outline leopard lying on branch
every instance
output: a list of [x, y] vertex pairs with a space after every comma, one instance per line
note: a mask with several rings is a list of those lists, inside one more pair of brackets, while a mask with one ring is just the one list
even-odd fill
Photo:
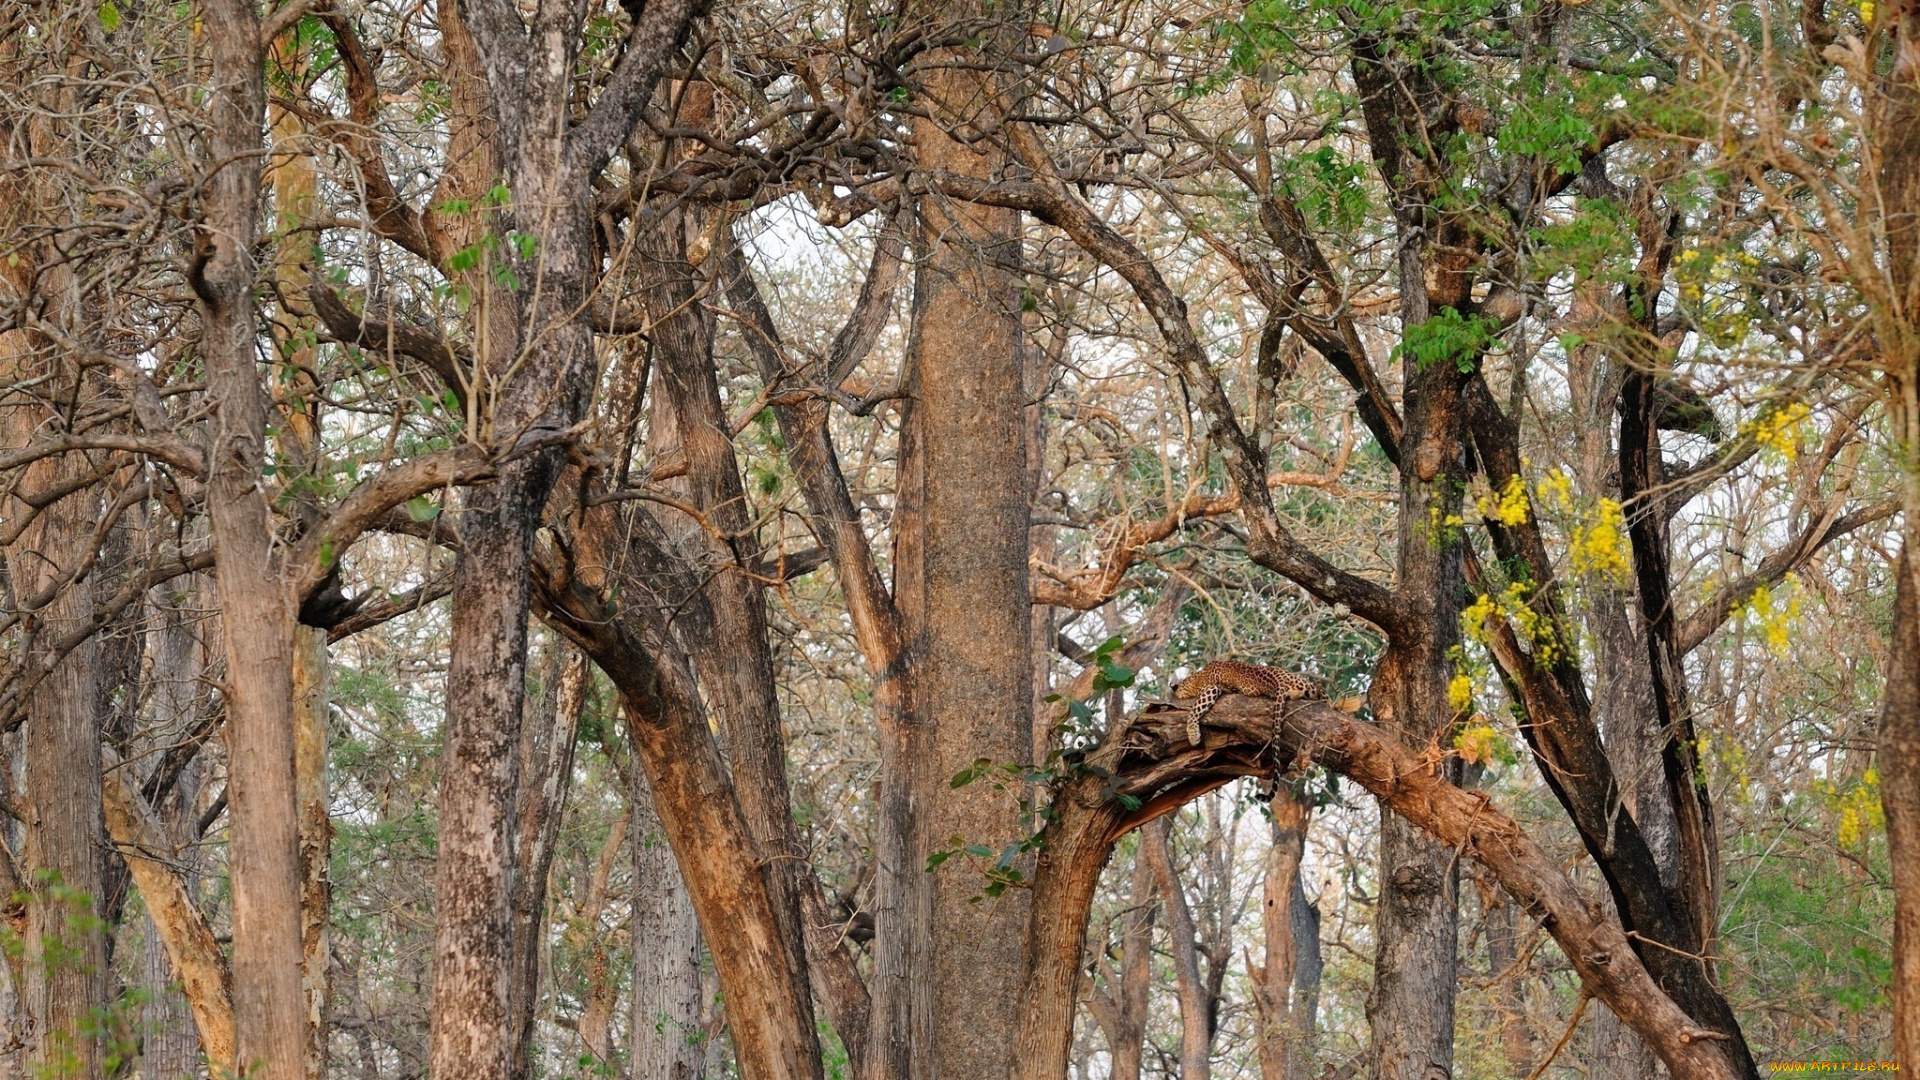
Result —
[[1195, 704], [1186, 708], [1188, 745], [1198, 746], [1201, 742], [1201, 722], [1226, 694], [1234, 694], [1283, 701], [1303, 699], [1325, 699], [1327, 695], [1324, 687], [1318, 682], [1285, 670], [1230, 660], [1209, 661], [1198, 673], [1174, 686], [1173, 695], [1176, 700], [1194, 700]]

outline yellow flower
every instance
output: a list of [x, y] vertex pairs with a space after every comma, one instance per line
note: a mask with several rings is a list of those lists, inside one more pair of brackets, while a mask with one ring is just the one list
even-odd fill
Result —
[[1470, 763], [1486, 763], [1494, 760], [1507, 758], [1507, 746], [1500, 733], [1481, 716], [1475, 715], [1474, 722], [1461, 730], [1454, 740], [1454, 748], [1459, 757]]
[[1540, 493], [1544, 501], [1561, 511], [1571, 510], [1573, 504], [1571, 479], [1562, 469], [1556, 468], [1549, 471], [1539, 486]]
[[1508, 526], [1516, 526], [1524, 523], [1527, 519], [1529, 504], [1525, 486], [1520, 477], [1516, 475], [1510, 478], [1507, 484], [1497, 495], [1483, 495], [1476, 499], [1476, 506], [1482, 516]]
[[1631, 549], [1621, 504], [1615, 500], [1601, 498], [1586, 524], [1572, 527], [1569, 538], [1569, 555], [1574, 571], [1624, 580], [1631, 571], [1632, 563]]
[[1466, 711], [1471, 707], [1473, 699], [1473, 682], [1466, 673], [1458, 673], [1451, 679], [1447, 690], [1449, 706], [1457, 713]]
[[1751, 618], [1770, 652], [1777, 656], [1786, 656], [1790, 642], [1790, 628], [1801, 612], [1803, 600], [1797, 575], [1790, 573], [1784, 577], [1781, 589], [1758, 588], [1745, 603], [1735, 610], [1737, 614]]
[[1808, 406], [1796, 402], [1768, 412], [1751, 424], [1749, 430], [1760, 449], [1776, 451], [1788, 461], [1796, 459], [1799, 447], [1799, 426], [1811, 414]]

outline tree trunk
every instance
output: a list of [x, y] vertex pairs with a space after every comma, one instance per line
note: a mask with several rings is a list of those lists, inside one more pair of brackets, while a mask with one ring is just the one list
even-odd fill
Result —
[[1287, 1080], [1307, 1080], [1315, 1074], [1314, 1067], [1318, 1049], [1318, 1003], [1324, 968], [1324, 959], [1321, 944], [1321, 919], [1318, 907], [1306, 897], [1300, 873], [1296, 873], [1293, 886], [1292, 926], [1296, 964], [1293, 992], [1291, 1043], [1288, 1055], [1289, 1073]]
[[[194, 1015], [182, 991], [162, 935], [147, 901], [142, 923], [145, 944], [140, 985], [147, 998], [141, 1014], [140, 1068], [143, 1076], [160, 1080], [178, 1080], [194, 1073], [202, 1060]], [[161, 622], [148, 636], [152, 691], [149, 721], [155, 733], [153, 746], [170, 745], [192, 736], [209, 704], [198, 683], [206, 661], [190, 625], [162, 590], [155, 590], [148, 603]], [[189, 761], [154, 810], [161, 838], [181, 870], [182, 887], [191, 898], [199, 856], [188, 847], [193, 825], [192, 806], [199, 789], [200, 761]], [[167, 592], [192, 597], [200, 584], [191, 580], [187, 589]]]
[[1904, 468], [1900, 486], [1903, 527], [1886, 701], [1878, 730], [1879, 771], [1895, 893], [1892, 972], [1894, 1057], [1911, 1067], [1920, 1057], [1920, 344], [1915, 341], [1920, 323], [1920, 3], [1904, 0], [1881, 18], [1896, 28], [1893, 63], [1882, 80], [1876, 133], [1880, 155], [1879, 197], [1882, 202], [1895, 309], [1888, 314], [1886, 331], [1877, 336], [1887, 351], [1889, 422]]
[[1894, 1058], [1904, 1062], [1920, 1059], [1920, 555], [1920, 529], [1913, 524], [1920, 513], [1920, 498], [1908, 503], [1903, 549], [1898, 562], [1892, 657], [1886, 682], [1886, 699], [1878, 730], [1882, 803], [1886, 821], [1895, 895], [1894, 942], [1892, 977]]
[[[1018, 841], [1022, 828], [1015, 799], [988, 781], [952, 788], [950, 779], [983, 758], [997, 765], [1024, 766], [1031, 752], [1027, 500], [1019, 282], [1020, 224], [1015, 212], [928, 197], [920, 205], [924, 257], [917, 278], [910, 445], [902, 449], [907, 518], [898, 595], [923, 696], [926, 739], [908, 755], [920, 759], [927, 842], [936, 850], [956, 843], [986, 845], [997, 853]], [[1028, 901], [1025, 889], [1010, 889], [991, 902], [976, 902], [987, 882], [974, 859], [950, 858], [931, 874], [930, 1077], [940, 1080], [996, 1080], [1010, 1070]], [[999, 96], [989, 80], [964, 68], [971, 54], [955, 54], [953, 67], [933, 67], [925, 85], [934, 119], [914, 122], [918, 165], [985, 179], [999, 174], [1003, 159], [977, 138], [997, 121]], [[931, 850], [924, 849], [894, 873], [921, 874]], [[1011, 869], [1025, 866], [1009, 852], [998, 860]], [[897, 789], [904, 777], [882, 778]]]
[[1181, 883], [1175, 871], [1170, 840], [1173, 815], [1169, 815], [1148, 826], [1141, 841], [1151, 863], [1167, 913], [1167, 927], [1174, 964], [1181, 1025], [1180, 1080], [1207, 1080], [1210, 1075], [1211, 1047], [1208, 992], [1199, 968], [1194, 922]]
[[1141, 1080], [1144, 1047], [1152, 973], [1152, 935], [1155, 891], [1153, 861], [1148, 856], [1142, 843], [1136, 850], [1131, 891], [1121, 935], [1121, 963], [1117, 984], [1112, 986], [1111, 1016], [1105, 1026], [1111, 1059], [1109, 1080]]
[[325, 1075], [327, 1054], [327, 1002], [328, 928], [331, 893], [330, 866], [332, 831], [327, 770], [328, 686], [327, 630], [304, 625], [296, 628], [292, 677], [294, 701], [294, 783], [298, 821], [301, 874], [302, 979], [305, 995], [305, 1074], [308, 1080], [319, 1080]]
[[[654, 796], [656, 809], [702, 925], [711, 928], [707, 941], [726, 1000], [730, 1034], [742, 1077], [748, 1080], [803, 1078], [819, 1068], [816, 1031], [801, 1021], [808, 987], [803, 973], [793, 969], [773, 913], [759, 854], [748, 831], [703, 709], [690, 666], [653, 591], [680, 569], [647, 514], [619, 516], [606, 504], [556, 516], [579, 523], [571, 548], [588, 556], [576, 566], [558, 565], [559, 545], [543, 554], [539, 577], [546, 619], [586, 650], [621, 692], [629, 736]], [[684, 586], [670, 583], [669, 592], [684, 593]]]
[[700, 1025], [701, 987], [701, 944], [699, 923], [654, 806], [651, 786], [635, 767], [628, 782], [631, 822], [629, 833], [634, 865], [632, 944], [631, 1080], [700, 1080], [704, 1073], [704, 1040]]
[[[1405, 373], [1408, 386], [1399, 525], [1399, 592], [1417, 629], [1392, 642], [1375, 673], [1370, 698], [1375, 715], [1410, 748], [1425, 748], [1442, 739], [1454, 718], [1447, 691], [1452, 672], [1449, 650], [1458, 640], [1458, 617], [1464, 588], [1458, 531], [1439, 523], [1458, 515], [1466, 479], [1462, 473], [1458, 373], [1445, 363], [1420, 374], [1408, 360]], [[1431, 1080], [1451, 1074], [1456, 982], [1457, 864], [1453, 854], [1408, 821], [1383, 812], [1380, 829], [1380, 900], [1375, 915], [1375, 982], [1367, 1003], [1371, 1069], [1377, 1080]], [[1420, 290], [1417, 257], [1414, 270], [1402, 273], [1403, 290]], [[1458, 758], [1447, 758], [1441, 766], [1450, 781], [1458, 782]]]
[[[12, 960], [17, 1005], [24, 1012], [27, 1058], [33, 1071], [55, 1077], [95, 1075], [101, 1067], [102, 1035], [96, 1020], [107, 1003], [107, 942], [99, 918], [106, 902], [100, 814], [101, 646], [91, 637], [63, 658], [32, 691], [19, 745], [25, 771], [23, 837], [14, 871], [27, 895], [22, 960]], [[5, 552], [9, 606], [28, 619], [21, 651], [33, 655], [37, 641], [54, 641], [90, 624], [94, 614], [95, 579], [88, 572], [100, 502], [97, 486], [88, 485], [38, 510], [19, 500], [81, 482], [97, 465], [83, 453], [46, 457], [27, 466], [1, 501], [8, 522], [35, 515]], [[43, 336], [16, 329], [0, 333], [0, 380], [14, 387], [44, 386], [23, 392], [6, 418], [6, 448], [25, 448], [39, 431], [60, 431], [73, 419], [57, 403], [71, 395], [76, 401], [88, 375]], [[1, 303], [41, 304], [45, 318], [78, 337], [91, 338], [83, 287], [50, 242], [28, 243], [0, 268]], [[68, 211], [49, 181], [32, 171], [0, 183], [0, 199], [12, 204], [6, 213], [42, 223], [60, 220]], [[19, 151], [50, 158], [72, 154], [52, 116], [64, 111], [72, 92], [62, 89], [41, 103], [48, 110], [21, 131], [0, 130]]]
[[[28, 721], [23, 731], [26, 803], [31, 808], [20, 859], [31, 895], [24, 946], [27, 960], [25, 1002], [31, 1025], [29, 1056], [36, 1072], [51, 1077], [90, 1077], [101, 1068], [102, 1034], [96, 1025], [107, 999], [105, 938], [97, 913], [103, 901], [102, 844], [96, 647], [91, 641], [70, 653], [34, 691]], [[84, 556], [93, 521], [93, 501], [83, 492], [46, 507], [20, 539], [8, 570], [18, 594], [30, 595], [58, 582], [67, 567]], [[38, 615], [40, 634], [60, 635], [86, 623], [93, 614], [90, 580], [67, 584]], [[86, 464], [62, 459], [28, 469], [27, 482], [36, 490], [67, 479]]]
[[[535, 245], [504, 244], [498, 253], [511, 277], [483, 284], [475, 296], [482, 328], [475, 386], [468, 403], [472, 438], [509, 444], [534, 432], [567, 433], [584, 416], [597, 372], [590, 312], [602, 265], [594, 243], [592, 182], [631, 131], [653, 93], [660, 71], [703, 5], [696, 0], [650, 4], [636, 17], [604, 93], [584, 115], [577, 114], [572, 82], [585, 12], [563, 7], [545, 9], [531, 35], [515, 6], [498, 0], [464, 0], [459, 15], [484, 70], [492, 108], [491, 155], [505, 176], [508, 202], [488, 217], [501, 236], [537, 237]], [[511, 1029], [511, 937], [517, 773], [525, 674], [532, 541], [565, 454], [550, 448], [504, 465], [492, 484], [468, 489], [458, 527], [464, 544], [454, 572], [435, 891], [436, 933], [430, 1022], [431, 1072], [437, 1078], [508, 1075], [519, 1033]]]
[[1483, 885], [1483, 917], [1488, 959], [1493, 981], [1489, 989], [1499, 1020], [1499, 1038], [1507, 1063], [1508, 1075], [1517, 1080], [1523, 1080], [1530, 1075], [1533, 1065], [1532, 1037], [1524, 1010], [1523, 971], [1515, 969], [1517, 959], [1516, 906], [1499, 894], [1495, 886]]
[[510, 1032], [515, 806], [523, 696], [525, 692], [527, 588], [533, 532], [556, 471], [553, 463], [535, 460], [509, 466], [492, 486], [468, 491], [460, 524], [463, 547], [454, 574], [435, 884], [435, 945], [431, 1008], [431, 1061], [435, 1078], [509, 1075], [518, 1031]]
[[266, 398], [257, 369], [254, 247], [261, 183], [259, 150], [266, 113], [260, 27], [253, 6], [232, 0], [205, 0], [206, 20], [221, 31], [208, 36], [213, 88], [208, 158], [217, 165], [205, 190], [206, 218], [191, 278], [201, 303], [202, 342], [213, 409], [207, 499], [219, 561], [216, 568], [227, 657], [228, 774], [236, 1066], [247, 1076], [271, 1080], [299, 1080], [304, 1075], [305, 1017], [301, 969], [301, 880], [294, 772], [292, 668], [296, 611], [282, 581], [273, 520], [259, 479], [266, 474]]
[[[696, 295], [696, 270], [688, 261], [686, 233], [698, 219], [673, 213], [636, 245], [643, 268], [643, 296], [652, 319], [657, 395], [653, 435], [672, 443], [686, 463], [685, 496], [707, 519], [697, 524], [675, 509], [666, 511], [662, 524], [676, 539], [701, 585], [706, 603], [698, 610], [708, 617], [680, 620], [697, 670], [723, 725], [735, 789], [754, 840], [763, 852], [769, 893], [792, 970], [808, 971], [802, 904], [803, 876], [812, 872], [794, 821], [763, 589], [743, 568], [757, 566], [761, 555], [716, 379], [710, 317]], [[804, 1023], [813, 1030], [812, 1001], [803, 996]], [[702, 525], [726, 536], [726, 548], [710, 541]], [[820, 1068], [817, 1051], [802, 1066]], [[704, 124], [705, 116], [684, 118], [692, 127]]]
[[533, 1054], [541, 965], [541, 946], [547, 928], [547, 892], [551, 865], [571, 783], [577, 732], [591, 676], [591, 665], [584, 655], [561, 639], [551, 643], [548, 668], [536, 720], [523, 734], [520, 756], [521, 779], [518, 809], [516, 853], [517, 863], [512, 904], [513, 968], [510, 996], [510, 1022], [515, 1036], [514, 1077], [527, 1078], [534, 1074]]
[[[1305, 907], [1300, 878], [1309, 808], [1285, 789], [1277, 789], [1272, 799], [1273, 829], [1263, 891], [1263, 929], [1265, 956], [1261, 967], [1252, 971], [1259, 1043], [1258, 1054], [1263, 1080], [1298, 1080], [1306, 1075], [1311, 1049], [1300, 1040], [1300, 1016], [1305, 1006], [1296, 988], [1302, 967], [1297, 927], [1301, 920], [1295, 906]], [[1312, 1022], [1309, 1017], [1304, 1026], [1310, 1035]]]

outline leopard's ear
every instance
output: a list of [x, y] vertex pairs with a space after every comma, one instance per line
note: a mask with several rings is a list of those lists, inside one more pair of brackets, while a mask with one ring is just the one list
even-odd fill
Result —
[[1365, 701], [1364, 697], [1357, 696], [1333, 700], [1330, 704], [1335, 708], [1346, 713], [1357, 713], [1364, 705]]

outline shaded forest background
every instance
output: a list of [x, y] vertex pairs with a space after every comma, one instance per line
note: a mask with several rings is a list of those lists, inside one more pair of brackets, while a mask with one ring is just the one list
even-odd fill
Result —
[[[738, 0], [345, 0], [17, 3], [0, 10], [0, 545], [1, 1075], [47, 1077], [1112, 1078], [1758, 1077], [1772, 1061], [1920, 1058], [1920, 234], [1920, 4], [1533, 0], [764, 4]], [[1329, 701], [1227, 700], [1194, 747], [1166, 702], [1179, 680], [1226, 656], [1310, 675]]]

